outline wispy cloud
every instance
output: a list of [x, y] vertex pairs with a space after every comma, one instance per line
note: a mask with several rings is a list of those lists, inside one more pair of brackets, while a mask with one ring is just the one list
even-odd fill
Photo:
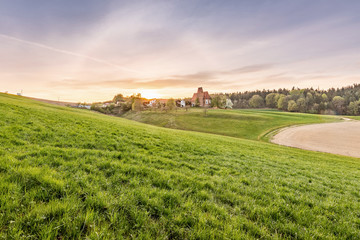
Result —
[[0, 37], [13, 41], [32, 46], [44, 49], [55, 52], [72, 56], [86, 59], [95, 62], [106, 65], [119, 70], [128, 72], [137, 73], [137, 71], [117, 65], [105, 60], [86, 55], [62, 49], [57, 48], [43, 44], [35, 42], [29, 41], [11, 36], [8, 35], [0, 34]]
[[260, 64], [256, 65], [252, 65], [246, 66], [231, 70], [227, 71], [224, 71], [220, 73], [222, 74], [240, 74], [251, 73], [258, 72], [271, 69], [274, 65], [272, 64]]
[[115, 80], [89, 81], [85, 82], [82, 80], [65, 79], [61, 81], [51, 82], [51, 86], [81, 88], [94, 87], [119, 88], [127, 89], [142, 88], [156, 89], [181, 87], [184, 88], [194, 88], [194, 83], [211, 87], [219, 86], [223, 87], [232, 83], [232, 79], [226, 79], [228, 75], [236, 76], [244, 74], [264, 71], [273, 67], [269, 64], [265, 64], [263, 65], [251, 65], [229, 70], [219, 71], [208, 71], [182, 75], [174, 75], [158, 78], [127, 78]]
[[[118, 80], [109, 80], [97, 81], [85, 82], [82, 80], [74, 80], [54, 81], [49, 83], [49, 86], [59, 88], [85, 89], [86, 88], [107, 88], [130, 89], [135, 89], [140, 88], [153, 89], [174, 88], [179, 87], [183, 88], [194, 87], [194, 80], [189, 79], [185, 80], [173, 79], [156, 79], [148, 80], [144, 81], [144, 79], [120, 79]], [[219, 84], [221, 81], [213, 81], [212, 84]], [[197, 81], [196, 84], [201, 84], [201, 81]], [[210, 85], [210, 82], [206, 82], [206, 84]]]
[[196, 80], [209, 80], [214, 79], [222, 75], [238, 75], [250, 73], [259, 72], [271, 69], [274, 66], [271, 64], [262, 64], [260, 65], [251, 65], [240, 67], [235, 69], [219, 71], [210, 71], [200, 72], [192, 74], [182, 75], [174, 75], [170, 76], [176, 79], [185, 80], [183, 79]]

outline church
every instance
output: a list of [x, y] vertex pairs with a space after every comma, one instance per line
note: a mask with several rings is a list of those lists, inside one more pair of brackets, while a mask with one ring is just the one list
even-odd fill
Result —
[[197, 93], [194, 93], [192, 98], [191, 101], [191, 105], [193, 106], [197, 106], [197, 105], [201, 107], [210, 107], [211, 105], [211, 98], [208, 92], [209, 91], [206, 91], [204, 92], [202, 87], [199, 87]]

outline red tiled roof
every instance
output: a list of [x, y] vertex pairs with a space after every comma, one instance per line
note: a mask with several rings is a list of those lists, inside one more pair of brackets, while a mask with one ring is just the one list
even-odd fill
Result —
[[204, 91], [204, 97], [203, 95], [204, 99], [211, 99], [210, 95], [209, 94], [207, 90], [205, 93]]
[[191, 101], [195, 101], [197, 97], [197, 93], [194, 93], [192, 98]]
[[206, 100], [204, 99], [211, 99], [210, 95], [209, 95], [208, 91], [206, 91], [204, 92], [202, 88], [198, 88], [198, 92], [193, 94], [193, 96], [191, 100], [191, 101], [195, 102], [196, 100], [196, 98], [202, 99]]

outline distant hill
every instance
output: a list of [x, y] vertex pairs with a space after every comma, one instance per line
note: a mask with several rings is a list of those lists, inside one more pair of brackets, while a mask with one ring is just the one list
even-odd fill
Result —
[[51, 104], [53, 104], [61, 106], [77, 106], [78, 104], [79, 103], [69, 102], [57, 101], [44, 99], [29, 97], [25, 97], [33, 100], [34, 100], [43, 102]]

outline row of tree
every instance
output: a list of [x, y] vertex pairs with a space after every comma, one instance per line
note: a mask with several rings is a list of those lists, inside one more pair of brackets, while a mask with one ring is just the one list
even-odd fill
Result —
[[[272, 90], [254, 91], [238, 92], [225, 94], [221, 93], [211, 95], [211, 107], [222, 108], [274, 108], [286, 111], [295, 112], [322, 114], [356, 115], [360, 115], [360, 84], [354, 84], [354, 85], [337, 89], [333, 88], [326, 90], [322, 90], [310, 88], [303, 89], [295, 88], [290, 90], [284, 89]], [[122, 114], [130, 110], [137, 111], [148, 109], [172, 110], [176, 108], [180, 100], [169, 99], [166, 103], [158, 102], [154, 103], [151, 107], [147, 99], [142, 98], [140, 93], [125, 98], [122, 94], [118, 94], [110, 101], [103, 103], [94, 103], [90, 109], [109, 114]], [[190, 107], [190, 99], [186, 99], [187, 107]]]
[[141, 97], [140, 93], [124, 97], [121, 93], [114, 96], [113, 100], [105, 102], [100, 102], [92, 104], [90, 109], [96, 111], [107, 114], [117, 115], [121, 115], [131, 110], [134, 111], [141, 111], [150, 109], [170, 110], [174, 110], [177, 106], [177, 102], [174, 98], [168, 99], [165, 103], [158, 100], [151, 105], [153, 106], [149, 106], [149, 100]]
[[351, 115], [360, 115], [360, 84], [354, 84], [354, 85], [337, 89], [333, 88], [326, 90], [322, 90], [310, 88], [303, 89], [295, 88], [291, 90], [283, 89], [273, 90], [253, 91], [239, 92], [227, 94], [212, 94], [212, 100], [215, 105], [220, 98], [224, 104], [224, 99], [230, 99], [233, 104], [232, 108], [262, 108], [266, 107], [271, 108], [275, 108], [286, 111], [295, 112], [328, 114]]

